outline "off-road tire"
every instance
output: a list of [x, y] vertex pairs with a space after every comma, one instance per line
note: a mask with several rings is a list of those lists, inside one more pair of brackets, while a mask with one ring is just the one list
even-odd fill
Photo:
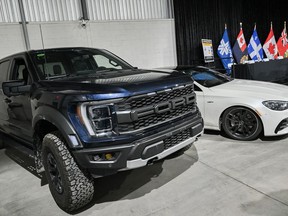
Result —
[[[46, 175], [51, 193], [55, 201], [60, 208], [67, 212], [71, 212], [84, 206], [90, 202], [93, 198], [94, 190], [93, 179], [90, 177], [88, 177], [81, 171], [71, 155], [65, 144], [64, 139], [58, 131], [56, 131], [46, 135], [43, 140], [42, 147], [42, 157]], [[55, 173], [54, 167], [57, 172], [57, 178], [53, 178]]]

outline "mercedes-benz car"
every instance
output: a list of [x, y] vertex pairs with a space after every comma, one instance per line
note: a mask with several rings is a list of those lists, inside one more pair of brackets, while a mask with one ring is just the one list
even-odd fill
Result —
[[236, 79], [231, 78], [221, 73], [209, 68], [200, 66], [180, 66], [165, 68], [183, 72], [192, 76], [194, 80], [194, 86], [197, 97], [197, 102], [204, 119], [204, 128], [218, 130], [222, 130], [231, 138], [239, 140], [252, 140], [258, 138], [261, 134], [265, 136], [270, 136], [283, 135], [288, 133], [288, 86], [266, 82], [248, 80]]

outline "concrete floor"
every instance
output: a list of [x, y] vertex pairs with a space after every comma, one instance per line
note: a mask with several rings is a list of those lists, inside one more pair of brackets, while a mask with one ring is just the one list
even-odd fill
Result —
[[[251, 142], [245, 142], [233, 141], [209, 130], [196, 142], [194, 146], [183, 154], [178, 156], [170, 157], [164, 161], [160, 161], [153, 165], [139, 169], [96, 180], [96, 194], [91, 204], [75, 214], [80, 216], [97, 215], [109, 216], [148, 215], [166, 216], [183, 215], [203, 216], [208, 215], [218, 216], [258, 215], [277, 216], [288, 215], [288, 137], [269, 139], [261, 139]], [[44, 180], [35, 174], [32, 158], [27, 159], [15, 149], [0, 150], [0, 216], [10, 215], [22, 216], [68, 215], [59, 208], [55, 203]]]

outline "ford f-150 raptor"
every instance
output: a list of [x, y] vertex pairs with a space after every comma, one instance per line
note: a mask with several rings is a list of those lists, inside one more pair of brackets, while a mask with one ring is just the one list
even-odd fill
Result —
[[120, 171], [142, 167], [149, 163], [163, 158], [175, 152], [190, 146], [203, 132], [203, 120], [197, 107], [192, 78], [179, 72], [168, 72], [137, 69], [113, 54], [105, 50], [88, 48], [56, 48], [54, 49], [33, 50], [12, 55], [0, 60], [0, 129], [2, 133], [10, 136], [34, 150], [35, 165], [38, 172], [45, 171], [51, 193], [58, 206], [68, 212], [80, 208], [91, 201], [94, 191], [93, 178], [109, 175]]

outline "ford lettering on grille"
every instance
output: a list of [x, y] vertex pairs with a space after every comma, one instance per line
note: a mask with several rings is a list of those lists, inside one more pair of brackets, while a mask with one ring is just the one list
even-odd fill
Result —
[[178, 107], [185, 106], [187, 105], [195, 102], [195, 94], [193, 93], [194, 94], [184, 95], [186, 96], [176, 98], [169, 101], [167, 101], [144, 107], [133, 109], [130, 111], [123, 111], [125, 112], [119, 111], [117, 113], [117, 117], [118, 123], [126, 123], [136, 121], [140, 118], [143, 117], [153, 114], [159, 114], [165, 113], [178, 108]]

